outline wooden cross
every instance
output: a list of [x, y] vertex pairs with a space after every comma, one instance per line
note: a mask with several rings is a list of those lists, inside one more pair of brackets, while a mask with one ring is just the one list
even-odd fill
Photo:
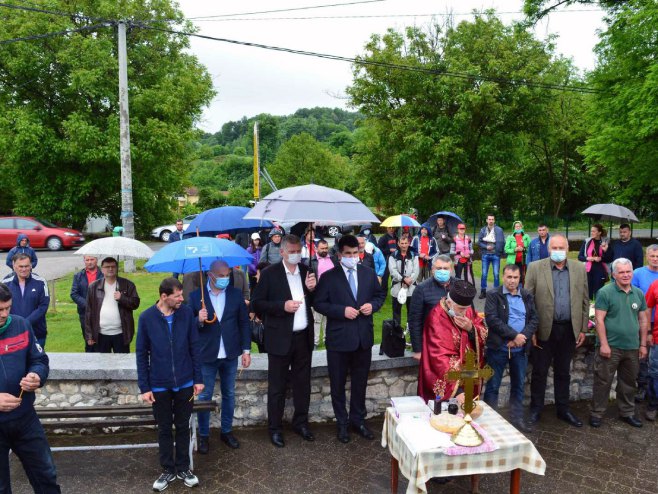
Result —
[[453, 370], [446, 373], [445, 378], [451, 381], [461, 381], [464, 389], [465, 398], [463, 405], [464, 414], [469, 415], [475, 407], [473, 399], [474, 397], [474, 388], [475, 382], [481, 379], [485, 381], [494, 376], [494, 371], [490, 366], [486, 365], [481, 369], [479, 369], [475, 359], [475, 351], [467, 350], [465, 357], [465, 363], [461, 370]]

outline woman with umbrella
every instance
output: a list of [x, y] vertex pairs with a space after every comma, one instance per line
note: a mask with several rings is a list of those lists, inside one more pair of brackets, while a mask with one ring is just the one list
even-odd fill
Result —
[[600, 223], [592, 225], [590, 232], [591, 236], [585, 240], [581, 247], [578, 257], [580, 261], [585, 262], [588, 282], [589, 294], [589, 299], [594, 299], [598, 290], [608, 281], [608, 271], [606, 263], [612, 262], [612, 252], [608, 245], [607, 232]]

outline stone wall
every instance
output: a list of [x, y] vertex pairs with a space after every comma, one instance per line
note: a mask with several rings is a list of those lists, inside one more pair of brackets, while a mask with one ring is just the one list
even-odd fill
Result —
[[[51, 361], [51, 372], [46, 386], [37, 392], [36, 405], [40, 407], [67, 407], [139, 403], [134, 355], [64, 354], [49, 354]], [[418, 369], [416, 361], [410, 356], [393, 359], [378, 355], [378, 346], [373, 351], [373, 360], [368, 382], [366, 407], [369, 417], [380, 415], [390, 403], [390, 397], [416, 394]], [[236, 385], [236, 406], [234, 423], [235, 427], [267, 424], [267, 356], [254, 354], [251, 367], [239, 373]], [[325, 351], [314, 351], [311, 387], [310, 420], [314, 422], [330, 421], [334, 419], [331, 401]], [[577, 350], [572, 369], [571, 400], [580, 400], [592, 398], [593, 350], [591, 346]], [[509, 377], [505, 375], [500, 392], [500, 406], [506, 406], [509, 395]], [[546, 399], [547, 403], [553, 403], [552, 371], [548, 380]], [[292, 398], [288, 394], [285, 418], [289, 421], [292, 415]], [[213, 414], [211, 426], [219, 427], [218, 414]], [[219, 400], [219, 383], [216, 384], [214, 398]], [[526, 396], [529, 400], [529, 371], [526, 384]]]

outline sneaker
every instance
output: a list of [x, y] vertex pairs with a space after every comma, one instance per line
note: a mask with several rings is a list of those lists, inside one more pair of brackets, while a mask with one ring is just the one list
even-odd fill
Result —
[[163, 472], [153, 484], [153, 491], [157, 492], [161, 492], [165, 490], [169, 485], [171, 483], [178, 478], [174, 474], [167, 472]]
[[486, 289], [482, 289], [480, 295], [479, 294], [479, 299], [486, 299]]
[[199, 481], [197, 477], [189, 470], [182, 472], [178, 472], [177, 478], [183, 480], [184, 484], [188, 487], [194, 487], [198, 485]]
[[646, 410], [645, 413], [645, 418], [649, 421], [655, 421], [657, 416], [657, 410]]

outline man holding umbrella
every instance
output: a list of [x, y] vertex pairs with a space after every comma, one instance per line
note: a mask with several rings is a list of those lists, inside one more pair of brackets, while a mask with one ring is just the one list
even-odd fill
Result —
[[436, 221], [436, 225], [433, 231], [433, 236], [436, 241], [439, 254], [450, 254], [451, 245], [454, 241], [452, 235], [449, 230], [444, 217], [442, 216], [437, 216]]
[[[231, 270], [226, 262], [217, 259], [211, 265], [207, 275], [208, 282], [203, 288], [205, 297], [210, 303], [203, 307], [200, 288], [190, 294], [190, 305], [198, 318], [204, 390], [200, 395], [200, 400], [211, 400], [216, 379], [219, 375], [221, 387], [221, 430], [220, 439], [232, 449], [238, 449], [239, 443], [232, 433], [235, 397], [235, 385], [239, 356], [243, 368], [249, 367], [251, 360], [250, 352], [251, 338], [248, 311], [240, 290], [229, 285]], [[207, 454], [209, 450], [209, 412], [200, 412], [198, 416], [199, 426], [199, 453]]]

